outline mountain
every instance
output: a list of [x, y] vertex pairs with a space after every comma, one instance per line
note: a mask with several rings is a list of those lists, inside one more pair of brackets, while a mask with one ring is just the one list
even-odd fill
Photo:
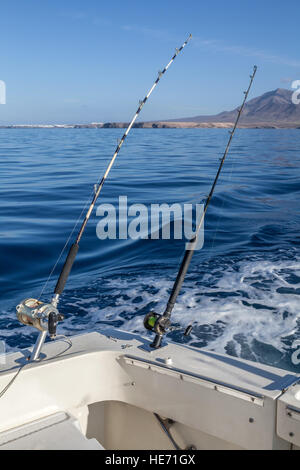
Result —
[[[296, 124], [300, 125], [300, 105], [293, 104], [292, 99], [292, 91], [285, 89], [278, 88], [278, 89], [266, 93], [247, 102], [244, 108], [240, 121], [241, 124], [259, 124], [263, 123], [288, 124]], [[197, 116], [189, 118], [185, 118], [172, 120], [174, 122], [192, 122], [196, 123], [207, 122], [205, 123], [214, 122], [223, 123], [230, 122], [234, 122], [237, 116], [238, 108], [231, 111], [224, 111], [216, 115], [202, 116]]]
[[[250, 100], [246, 103], [239, 123], [239, 127], [250, 128], [300, 128], [300, 105], [293, 104], [292, 99], [293, 91], [278, 88]], [[200, 116], [160, 121], [136, 122], [133, 127], [138, 128], [231, 128], [237, 117], [238, 107], [231, 111], [224, 111], [216, 115]], [[77, 124], [61, 125], [57, 124], [37, 125], [32, 124], [20, 125], [12, 125], [0, 126], [0, 128], [94, 128], [98, 129], [103, 128], [126, 128], [129, 124], [125, 122], [117, 122], [95, 123], [85, 124]]]

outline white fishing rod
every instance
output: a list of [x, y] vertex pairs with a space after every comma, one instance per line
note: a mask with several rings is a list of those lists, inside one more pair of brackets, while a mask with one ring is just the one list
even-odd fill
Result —
[[75, 242], [71, 247], [60, 275], [55, 288], [52, 304], [57, 307], [58, 300], [64, 289], [65, 285], [73, 264], [79, 248], [79, 243], [83, 234], [84, 230], [89, 219], [102, 188], [107, 177], [120, 150], [125, 140], [138, 116], [144, 105], [162, 77], [168, 69], [177, 56], [187, 44], [191, 37], [191, 34], [180, 48], [176, 49], [175, 53], [169, 62], [162, 71], [159, 71], [158, 76], [154, 83], [143, 100], [139, 102], [139, 106], [135, 114], [122, 137], [104, 174], [100, 182], [96, 187], [95, 193], [89, 208], [79, 231]]
[[79, 244], [88, 221], [107, 177], [122, 146], [125, 140], [137, 118], [144, 105], [161, 79], [177, 56], [187, 44], [192, 36], [190, 35], [179, 49], [176, 48], [175, 53], [163, 70], [158, 72], [158, 76], [143, 100], [139, 101], [139, 106], [136, 112], [119, 142], [103, 176], [95, 186], [95, 190], [90, 204], [75, 241], [71, 246], [60, 274], [54, 290], [54, 295], [50, 304], [46, 304], [36, 299], [26, 299], [16, 307], [18, 320], [23, 324], [32, 326], [40, 330], [40, 334], [34, 348], [33, 352], [31, 356], [31, 360], [35, 360], [39, 358], [41, 348], [45, 340], [48, 332], [51, 338], [56, 337], [56, 332], [57, 322], [63, 320], [63, 316], [59, 314], [57, 307], [58, 303], [75, 260], [79, 248]]

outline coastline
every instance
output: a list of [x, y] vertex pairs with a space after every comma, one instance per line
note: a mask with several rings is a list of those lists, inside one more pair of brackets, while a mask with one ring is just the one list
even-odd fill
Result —
[[[143, 122], [135, 123], [133, 127], [135, 128], [152, 129], [192, 129], [201, 128], [205, 129], [210, 128], [218, 128], [223, 129], [232, 128], [234, 124], [233, 122], [197, 122], [175, 121], [151, 121], [149, 122]], [[41, 128], [46, 129], [85, 129], [83, 128], [96, 129], [127, 128], [128, 123], [124, 122], [108, 122], [104, 123], [72, 124], [34, 124], [0, 125], [0, 129], [37, 129]], [[238, 128], [253, 129], [300, 129], [300, 123], [280, 122], [256, 122], [250, 123], [248, 122], [238, 124]]]

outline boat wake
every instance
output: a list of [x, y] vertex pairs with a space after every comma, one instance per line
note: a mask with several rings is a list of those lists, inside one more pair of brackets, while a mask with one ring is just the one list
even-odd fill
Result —
[[[300, 292], [300, 259], [277, 261], [269, 261], [253, 257], [243, 261], [228, 260], [221, 263], [204, 263], [199, 273], [196, 268], [188, 275], [181, 295], [172, 316], [175, 329], [168, 334], [169, 340], [201, 347], [242, 358], [284, 367], [294, 370], [290, 355], [300, 346], [299, 298]], [[146, 335], [143, 323], [144, 315], [152, 310], [162, 314], [172, 285], [173, 278], [157, 273], [147, 277], [139, 274], [120, 275], [116, 274], [112, 277], [98, 279], [86, 290], [79, 289], [69, 293], [64, 309], [74, 312], [62, 325], [66, 333], [84, 329], [94, 329], [96, 324], [100, 329], [107, 325]], [[183, 329], [193, 321], [193, 329], [191, 335], [187, 338], [183, 336]]]
[[[291, 361], [291, 354], [300, 347], [300, 328], [299, 307], [300, 285], [300, 257], [290, 254], [283, 259], [266, 260], [254, 255], [242, 261], [231, 257], [207, 261], [193, 268], [187, 276], [184, 287], [173, 312], [172, 319], [175, 329], [167, 335], [167, 340], [178, 342], [284, 368], [290, 370], [298, 370]], [[173, 278], [168, 270], [159, 270], [154, 267], [150, 276], [142, 274], [141, 269], [126, 274], [117, 272], [109, 276], [93, 277], [87, 288], [68, 289], [60, 307], [67, 317], [59, 326], [59, 333], [73, 334], [113, 327], [147, 335], [143, 323], [144, 315], [150, 311], [163, 312], [173, 283]], [[6, 341], [9, 349], [31, 346], [35, 340], [36, 333], [18, 324], [14, 311], [3, 312], [2, 319], [6, 318], [5, 324], [0, 321], [1, 335]], [[193, 321], [193, 330], [189, 337], [182, 336], [184, 329]]]

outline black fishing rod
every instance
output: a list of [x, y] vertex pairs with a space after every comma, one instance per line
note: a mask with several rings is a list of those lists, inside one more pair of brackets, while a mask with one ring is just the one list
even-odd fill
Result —
[[238, 114], [227, 144], [223, 157], [221, 158], [217, 173], [214, 180], [209, 194], [206, 200], [201, 218], [196, 230], [196, 233], [189, 243], [186, 249], [175, 281], [164, 313], [160, 315], [154, 312], [150, 312], [145, 316], [144, 323], [145, 328], [156, 333], [156, 335], [151, 347], [156, 349], [160, 347], [164, 335], [171, 324], [170, 317], [179, 293], [196, 247], [199, 232], [203, 224], [206, 213], [211, 200], [220, 174], [230, 147], [234, 135], [241, 115], [246, 102], [257, 70], [257, 66], [254, 66], [252, 75], [250, 75], [250, 82], [248, 88], [244, 93], [244, 99], [242, 105], [238, 110]]
[[[48, 332], [52, 339], [56, 334], [57, 322], [63, 320], [63, 316], [58, 312], [57, 307], [60, 296], [63, 292], [67, 280], [75, 260], [79, 248], [79, 244], [88, 221], [107, 177], [120, 150], [126, 138], [144, 105], [159, 82], [177, 56], [183, 50], [193, 35], [190, 35], [180, 48], [176, 48], [174, 55], [162, 71], [158, 71], [158, 76], [143, 100], [140, 101], [138, 108], [121, 139], [118, 144], [103, 176], [95, 186], [93, 197], [80, 228], [75, 241], [71, 246], [60, 274], [54, 290], [54, 295], [50, 304], [46, 304], [37, 299], [26, 299], [16, 307], [18, 319], [21, 323], [35, 327], [41, 332], [32, 353], [31, 360], [38, 360], [41, 348]], [[49, 277], [50, 277], [56, 265], [55, 265]]]

